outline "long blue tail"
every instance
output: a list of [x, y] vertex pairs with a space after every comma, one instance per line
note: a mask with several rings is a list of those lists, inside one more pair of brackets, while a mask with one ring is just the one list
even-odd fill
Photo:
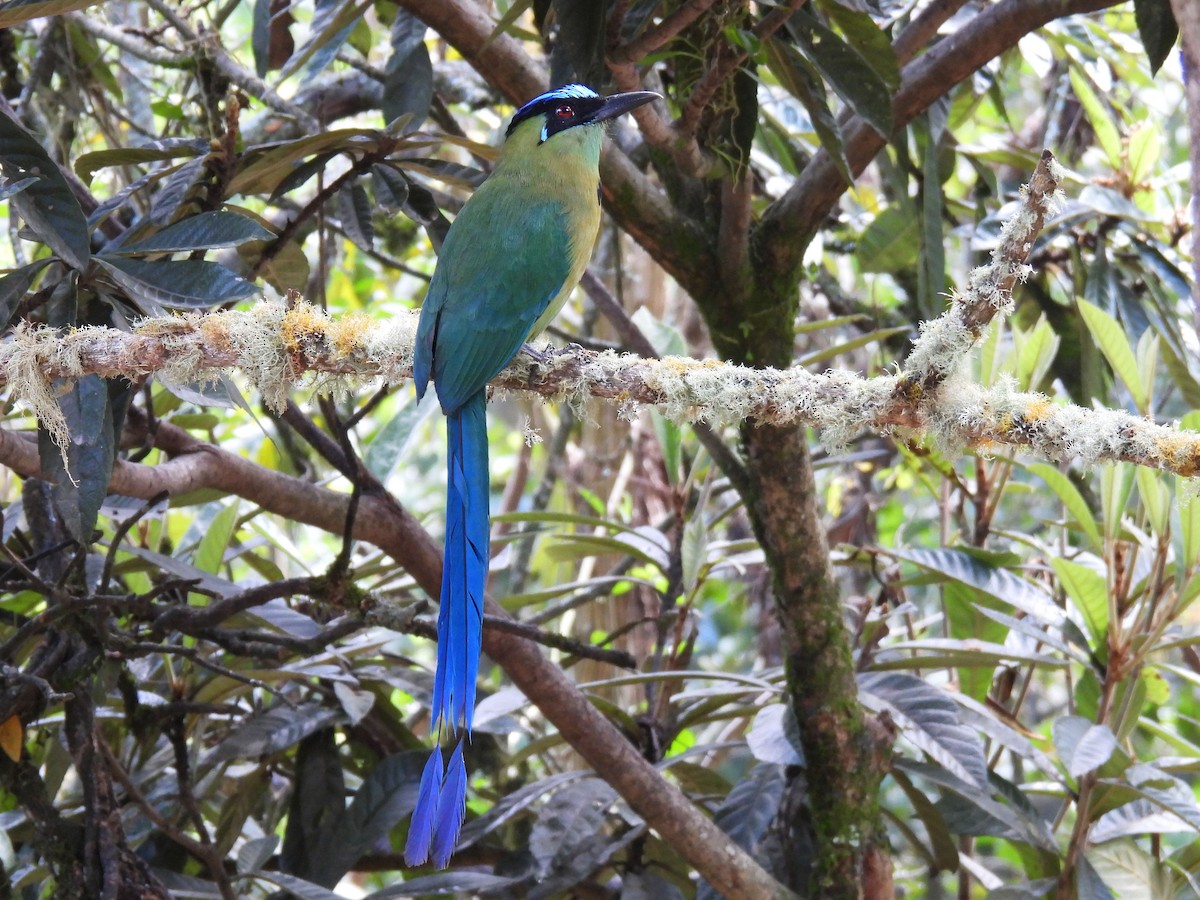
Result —
[[[481, 647], [484, 599], [489, 560], [489, 481], [485, 391], [481, 390], [447, 416], [448, 466], [445, 545], [438, 626], [438, 654], [433, 697], [433, 721], [452, 735], [461, 728], [470, 736]], [[435, 748], [422, 777], [405, 852], [408, 865], [422, 865], [433, 851], [435, 865], [444, 869], [455, 846], [465, 813], [466, 773], [461, 739], [443, 771], [440, 745]]]

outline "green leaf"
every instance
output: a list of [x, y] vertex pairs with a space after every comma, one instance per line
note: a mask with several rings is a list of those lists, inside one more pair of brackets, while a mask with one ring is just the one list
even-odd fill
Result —
[[259, 293], [259, 288], [215, 262], [199, 260], [177, 260], [145, 261], [104, 254], [95, 258], [146, 315], [164, 315], [164, 308], [205, 308], [250, 297]]
[[1179, 35], [1178, 25], [1174, 17], [1169, 0], [1134, 0], [1134, 12], [1139, 33], [1150, 64], [1151, 73], [1155, 75], [1169, 54]]
[[281, 70], [280, 80], [290, 77], [315, 56], [314, 64], [306, 69], [305, 77], [309, 78], [316, 74], [333, 59], [337, 51], [347, 38], [354, 23], [362, 15], [363, 7], [355, 0], [329, 0], [323, 3], [317, 3], [311, 24], [309, 39], [302, 44], [288, 60]]
[[861, 673], [858, 678], [860, 698], [866, 707], [876, 712], [887, 711], [893, 718], [904, 737], [959, 778], [985, 789], [988, 784], [988, 769], [982, 740], [974, 730], [962, 724], [956, 704], [945, 692], [917, 677], [902, 673], [872, 673]]
[[406, 10], [398, 8], [391, 30], [392, 53], [386, 64], [381, 109], [385, 123], [390, 123], [407, 115], [412, 117], [404, 124], [404, 131], [416, 131], [428, 115], [433, 95], [433, 69], [424, 38], [427, 30], [425, 23]]
[[1100, 494], [1102, 509], [1102, 523], [1106, 539], [1113, 539], [1119, 535], [1123, 527], [1123, 519], [1126, 514], [1135, 479], [1132, 465], [1124, 462], [1100, 464], [1101, 479]]
[[1082, 900], [1108, 900], [1124, 898], [1163, 898], [1181, 895], [1170, 889], [1163, 866], [1155, 857], [1140, 847], [1131, 838], [1107, 842], [1100, 846], [1090, 846], [1080, 861], [1088, 863], [1094, 877], [1101, 882], [1098, 891], [1088, 890], [1081, 884], [1078, 896]]
[[179, 252], [234, 247], [252, 240], [271, 240], [276, 236], [250, 217], [237, 213], [225, 211], [206, 211], [179, 221], [144, 239], [120, 247], [115, 253], [120, 254], [159, 252]]
[[681, 570], [682, 585], [686, 595], [691, 595], [695, 590], [699, 581], [700, 570], [706, 559], [708, 533], [706, 522], [698, 509], [688, 520], [683, 530], [681, 545]]
[[347, 237], [357, 246], [369, 252], [373, 250], [374, 229], [371, 218], [372, 214], [372, 207], [366, 191], [360, 181], [356, 179], [339, 191], [337, 197], [338, 215]]
[[51, 256], [12, 270], [0, 278], [0, 328], [7, 328], [19, 305], [31, 288], [41, 272], [55, 260]]
[[43, 478], [51, 484], [51, 496], [66, 529], [74, 538], [84, 544], [90, 543], [100, 507], [105, 498], [116, 455], [121, 427], [130, 396], [129, 384], [122, 382], [109, 382], [96, 375], [84, 375], [77, 380], [57, 399], [68, 428], [69, 443], [61, 449], [53, 443], [45, 429], [39, 427], [39, 454]]
[[86, 8], [94, 4], [98, 0], [8, 0], [0, 5], [0, 28], [8, 28], [36, 18], [57, 16]]
[[1104, 576], [1083, 565], [1059, 558], [1052, 558], [1051, 563], [1068, 597], [1076, 608], [1081, 613], [1096, 648], [1102, 648], [1106, 645], [1109, 616], [1106, 582]]
[[[8, 115], [0, 114], [0, 170], [9, 181], [20, 183], [31, 177], [38, 179], [8, 199], [10, 207], [15, 210], [39, 239], [64, 261], [79, 271], [86, 267], [91, 255], [88, 224], [77, 199], [58, 167], [38, 141]], [[4, 21], [5, 4], [0, 10], [0, 22]]]
[[982, 592], [1000, 601], [1006, 606], [1016, 607], [1042, 624], [1061, 625], [1066, 616], [1055, 604], [1052, 597], [1039, 587], [1008, 570], [991, 566], [962, 551], [947, 548], [928, 550], [911, 548], [903, 550], [887, 550], [888, 554], [898, 559], [912, 563], [937, 575], [957, 581]]
[[1079, 297], [1077, 303], [1081, 315], [1087, 327], [1110, 365], [1130, 392], [1139, 410], [1145, 411], [1148, 401], [1146, 390], [1139, 374], [1135, 356], [1123, 329], [1110, 314]]
[[886, 207], [867, 227], [858, 240], [856, 256], [863, 271], [877, 273], [896, 273], [910, 268], [917, 260], [920, 241], [920, 218], [902, 204]]
[[314, 880], [326, 886], [333, 886], [368, 852], [389, 834], [415, 807], [422, 771], [429, 755], [423, 750], [397, 753], [386, 757], [373, 767], [363, 780], [350, 804], [339, 816], [325, 821], [313, 849], [314, 855], [310, 871]]
[[892, 100], [892, 90], [876, 69], [876, 64], [867, 59], [854, 47], [802, 8], [792, 18], [800, 34], [799, 47], [851, 108], [859, 116], [885, 138], [890, 137], [894, 124]]
[[[768, 827], [775, 818], [786, 783], [785, 767], [770, 763], [758, 763], [742, 780], [735, 785], [715, 812], [714, 821], [732, 840], [744, 849], [753, 852], [765, 834]], [[701, 890], [707, 886], [707, 882], [701, 882]]]
[[240, 505], [239, 500], [235, 497], [232, 502], [222, 508], [205, 532], [191, 562], [200, 570], [214, 574], [219, 573], [228, 547], [236, 532]]
[[855, 9], [837, 0], [825, 0], [820, 3], [820, 8], [838, 28], [847, 41], [880, 78], [890, 91], [899, 89], [901, 79], [899, 68], [890, 38], [877, 24], [869, 13]]
[[[958, 639], [978, 639], [987, 643], [1003, 644], [1009, 630], [999, 619], [988, 616], [985, 611], [1007, 605], [972, 588], [951, 580], [943, 587], [944, 601], [951, 637]], [[981, 702], [985, 700], [990, 690], [995, 669], [984, 666], [966, 666], [958, 669], [957, 676], [962, 692]]]
[[802, 366], [809, 366], [850, 352], [861, 347], [883, 342], [891, 336], [911, 332], [911, 326], [898, 326], [887, 328], [877, 329], [842, 342], [803, 355], [798, 358], [796, 364]]
[[914, 810], [924, 826], [930, 842], [930, 857], [937, 870], [957, 871], [959, 863], [958, 847], [941, 814], [925, 792], [917, 788], [903, 771], [897, 768], [891, 770], [889, 774], [902, 789], [913, 805]]
[[1091, 771], [1097, 770], [1107, 762], [1117, 747], [1117, 738], [1105, 724], [1095, 724], [1082, 716], [1067, 716], [1053, 721], [1052, 732], [1055, 748], [1068, 774], [1077, 779]]
[[782, 765], [803, 766], [805, 763], [798, 723], [790, 707], [785, 703], [771, 703], [764, 706], [755, 716], [752, 728], [747, 737], [747, 745], [757, 761]]
[[1014, 342], [1018, 348], [1016, 363], [1016, 376], [1020, 390], [1035, 391], [1050, 371], [1060, 345], [1061, 339], [1043, 315], [1032, 329], [1024, 333], [1018, 328], [1013, 329]]
[[819, 74], [810, 62], [790, 44], [775, 36], [765, 43], [766, 64], [784, 88], [796, 98], [805, 108], [821, 146], [827, 151], [847, 184], [853, 184], [853, 178], [845, 152], [840, 126], [829, 106], [824, 84]]
[[189, 138], [161, 140], [145, 147], [120, 147], [80, 154], [73, 164], [74, 171], [85, 184], [89, 184], [96, 171], [103, 168], [136, 165], [147, 162], [163, 161], [185, 156], [192, 157], [207, 154], [209, 147], [209, 140]]
[[1151, 528], [1157, 533], [1165, 534], [1169, 523], [1170, 505], [1170, 492], [1157, 471], [1140, 466], [1135, 469], [1139, 494]]
[[1149, 122], [1141, 122], [1131, 128], [1128, 137], [1128, 145], [1129, 175], [1131, 183], [1135, 186], [1144, 185], [1154, 172], [1161, 158], [1162, 146], [1162, 130]]
[[293, 706], [279, 705], [243, 721], [212, 749], [204, 760], [206, 766], [233, 759], [268, 756], [297, 744], [307, 736], [343, 720], [344, 716], [340, 710], [333, 710], [312, 702], [306, 702]]
[[439, 407], [432, 403], [422, 404], [415, 402], [408, 402], [395, 413], [387, 417], [383, 425], [368, 444], [364, 458], [367, 468], [381, 480], [387, 480], [400, 459], [405, 458], [420, 425], [431, 417]]
[[1176, 505], [1178, 520], [1176, 547], [1179, 554], [1177, 558], [1187, 561], [1188, 571], [1194, 568], [1196, 560], [1200, 559], [1200, 497], [1195, 496], [1195, 488], [1187, 479], [1175, 477], [1175, 495], [1178, 501]]
[[1107, 158], [1110, 167], [1115, 171], [1120, 170], [1122, 166], [1122, 147], [1118, 125], [1104, 102], [1096, 93], [1089, 78], [1079, 65], [1071, 65], [1069, 76], [1074, 92], [1084, 109], [1092, 126], [1098, 141]]
[[1027, 466], [1027, 470], [1042, 479], [1063, 504], [1070, 516], [1069, 524], [1073, 524], [1084, 532], [1090, 540], [1094, 548], [1101, 548], [1102, 538], [1094, 516], [1084, 497], [1072, 482], [1068, 476], [1046, 463], [1033, 463]]

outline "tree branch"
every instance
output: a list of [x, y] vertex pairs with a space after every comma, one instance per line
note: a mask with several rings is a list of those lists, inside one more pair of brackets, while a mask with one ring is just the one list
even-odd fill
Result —
[[[986, 62], [1012, 47], [1025, 35], [1055, 19], [1069, 15], [1091, 12], [1117, 5], [1120, 0], [1003, 0], [975, 15], [967, 25], [941, 41], [903, 68], [901, 86], [893, 101], [895, 129], [901, 129], [953, 87], [968, 78]], [[755, 246], [761, 265], [776, 276], [797, 271], [817, 227], [848, 186], [827, 152], [822, 150], [815, 155], [787, 192], [767, 209], [755, 234]], [[854, 175], [860, 174], [886, 143], [886, 139], [859, 118], [854, 116], [843, 130], [845, 154]]]

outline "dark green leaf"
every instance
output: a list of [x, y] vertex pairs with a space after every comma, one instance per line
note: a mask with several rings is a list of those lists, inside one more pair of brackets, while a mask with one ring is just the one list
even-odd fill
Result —
[[1065, 615], [1050, 595], [1039, 587], [1008, 570], [991, 566], [960, 550], [944, 549], [929, 550], [919, 549], [889, 550], [895, 558], [910, 562], [938, 575], [961, 582], [1022, 611], [1044, 624], [1059, 626], [1064, 622]]
[[409, 193], [409, 183], [407, 178], [400, 172], [388, 165], [374, 165], [371, 170], [371, 179], [376, 205], [383, 210], [389, 212], [401, 209], [406, 201]]
[[172, 260], [146, 261], [107, 255], [96, 259], [121, 287], [125, 289], [138, 307], [147, 315], [162, 315], [164, 308], [205, 308], [254, 296], [260, 290], [254, 284], [239, 277], [215, 262], [199, 260]]
[[373, 248], [374, 229], [371, 219], [372, 207], [365, 189], [360, 181], [356, 179], [338, 191], [338, 213], [343, 228], [346, 234], [354, 244], [363, 249], [369, 251]]
[[345, 784], [334, 728], [325, 728], [304, 738], [297, 749], [293, 790], [288, 810], [287, 822], [280, 860], [282, 870], [327, 887], [334, 887], [344, 872], [330, 874], [318, 861], [328, 839], [330, 822], [340, 818], [345, 809]]
[[122, 246], [118, 252], [122, 254], [154, 252], [176, 252], [233, 247], [252, 240], [269, 240], [275, 238], [272, 233], [250, 217], [233, 212], [221, 211], [206, 211], [173, 224], [147, 238]]
[[[917, 775], [954, 794], [975, 808], [975, 815], [980, 823], [994, 823], [986, 833], [1013, 836], [1033, 846], [1054, 851], [1056, 846], [1046, 821], [1022, 806], [1013, 807], [1000, 802], [993, 797], [990, 789], [983, 789], [952, 774], [940, 766], [898, 757], [892, 760], [892, 765], [911, 775]], [[969, 823], [959, 820], [958, 807], [953, 810], [939, 805], [939, 809], [943, 812], [952, 831], [965, 831]], [[952, 811], [957, 821], [951, 822]]]
[[154, 196], [149, 215], [150, 221], [157, 225], [166, 225], [174, 218], [194, 188], [202, 181], [206, 174], [205, 164], [207, 157], [202, 156], [182, 164], [169, 175], [160, 189]]
[[0, 280], [0, 328], [7, 327], [21, 301], [29, 291], [43, 269], [54, 262], [53, 258], [44, 258], [8, 272]]
[[890, 38], [876, 23], [869, 13], [855, 9], [836, 0], [827, 0], [821, 4], [821, 9], [838, 28], [848, 43], [879, 77], [890, 91], [896, 91], [900, 85], [900, 72]]
[[805, 764], [798, 723], [792, 710], [786, 703], [773, 703], [763, 707], [755, 717], [752, 728], [747, 737], [748, 748], [757, 760], [782, 765], [796, 765], [801, 766]]
[[1100, 768], [1108, 761], [1117, 746], [1116, 735], [1104, 724], [1095, 724], [1081, 716], [1066, 716], [1053, 721], [1052, 732], [1055, 748], [1068, 774], [1076, 778]]
[[1148, 57], [1152, 74], [1156, 74], [1169, 54], [1179, 35], [1179, 30], [1169, 0], [1134, 0], [1134, 9], [1138, 30]]
[[[758, 763], [744, 778], [735, 785], [715, 812], [714, 821], [734, 842], [750, 853], [755, 851], [777, 813], [787, 781], [784, 766], [771, 763]], [[696, 893], [697, 900], [717, 900], [721, 895], [703, 878]]]
[[[6, 114], [0, 114], [0, 170], [9, 181], [21, 182], [33, 177], [37, 180], [9, 198], [9, 203], [37, 236], [56, 254], [75, 269], [85, 269], [91, 254], [89, 228], [79, 203], [58, 167], [38, 141]], [[5, 4], [0, 10], [0, 22], [4, 21]]]
[[381, 107], [385, 123], [390, 123], [408, 114], [412, 117], [404, 126], [405, 131], [417, 130], [427, 117], [433, 94], [433, 73], [431, 61], [424, 40], [426, 25], [414, 15], [403, 9], [397, 11], [391, 32], [392, 53], [386, 66]]
[[648, 869], [643, 871], [632, 871], [625, 874], [622, 880], [622, 886], [620, 900], [684, 900], [684, 895], [679, 888], [654, 871]]
[[983, 742], [975, 732], [960, 721], [957, 704], [940, 689], [914, 676], [903, 673], [883, 673], [867, 672], [858, 676], [860, 699], [871, 709], [877, 712], [887, 711], [894, 719], [904, 737], [957, 776], [984, 788], [989, 781]]
[[428, 756], [425, 749], [394, 754], [380, 761], [363, 780], [350, 804], [341, 815], [324, 822], [315, 848], [311, 869], [313, 879], [329, 886], [336, 884], [355, 863], [389, 833], [415, 806], [421, 775]]
[[56, 446], [45, 429], [39, 427], [39, 453], [43, 478], [51, 484], [51, 495], [63, 523], [74, 538], [85, 544], [90, 542], [100, 507], [107, 493], [108, 483], [115, 460], [121, 426], [129, 397], [129, 384], [122, 382], [109, 382], [96, 375], [84, 375], [57, 399], [67, 425], [69, 442], [63, 449]]
[[474, 843], [538, 801], [541, 797], [567, 783], [583, 778], [592, 777], [585, 771], [573, 771], [554, 774], [513, 791], [502, 798], [487, 812], [465, 824], [460, 835], [458, 846], [460, 850]]
[[890, 137], [893, 127], [892, 90], [876, 70], [874, 64], [863, 57], [857, 50], [802, 8], [793, 18], [800, 33], [798, 45], [837, 92], [858, 115], [884, 137]]
[[285, 749], [301, 741], [307, 736], [343, 720], [345, 716], [340, 711], [309, 702], [293, 706], [279, 705], [246, 720], [232, 730], [208, 755], [205, 761], [208, 765], [234, 759], [267, 756]]
[[848, 185], [854, 182], [845, 153], [840, 127], [835, 116], [829, 107], [824, 83], [810, 62], [790, 44], [774, 36], [765, 45], [767, 65], [781, 83], [804, 107], [822, 147], [828, 152]]
[[896, 273], [909, 268], [917, 261], [920, 239], [920, 218], [900, 203], [886, 208], [871, 221], [858, 240], [857, 257], [863, 272]]
[[575, 81], [598, 86], [605, 76], [604, 55], [608, 11], [612, 0], [553, 0], [552, 6], [558, 30], [558, 39], [553, 48], [551, 63], [551, 77], [554, 85]]
[[306, 68], [305, 79], [310, 78], [328, 64], [349, 35], [350, 29], [362, 13], [356, 0], [318, 0], [313, 14], [309, 37], [291, 57], [281, 71], [280, 78], [286, 78], [295, 73], [313, 57], [314, 63]]
[[529, 837], [529, 848], [537, 863], [539, 875], [543, 877], [568, 865], [584, 838], [601, 831], [607, 809], [617, 795], [610, 786], [596, 778], [587, 778], [556, 792], [551, 802], [542, 807]]
[[121, 147], [84, 153], [75, 160], [73, 169], [82, 181], [89, 183], [97, 170], [110, 167], [136, 165], [147, 162], [163, 161], [185, 156], [195, 157], [206, 153], [209, 148], [209, 141], [195, 138], [179, 138], [156, 141], [146, 146], [134, 147]]
[[0, 186], [0, 200], [5, 200], [24, 190], [31, 185], [37, 182], [39, 178], [35, 176], [31, 176], [17, 181], [4, 181]]
[[269, 70], [270, 48], [270, 29], [272, 0], [254, 0], [252, 18], [251, 44], [256, 74], [261, 78], [265, 76]]
[[299, 877], [282, 872], [266, 872], [259, 871], [247, 873], [247, 877], [263, 880], [285, 889], [290, 895], [301, 900], [342, 900], [341, 896], [326, 888]]

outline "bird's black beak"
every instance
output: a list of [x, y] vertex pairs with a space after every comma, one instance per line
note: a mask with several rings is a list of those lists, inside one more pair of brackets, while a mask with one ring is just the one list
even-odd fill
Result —
[[657, 92], [637, 91], [611, 95], [604, 98], [599, 109], [592, 118], [592, 122], [599, 122], [614, 118], [661, 97]]

